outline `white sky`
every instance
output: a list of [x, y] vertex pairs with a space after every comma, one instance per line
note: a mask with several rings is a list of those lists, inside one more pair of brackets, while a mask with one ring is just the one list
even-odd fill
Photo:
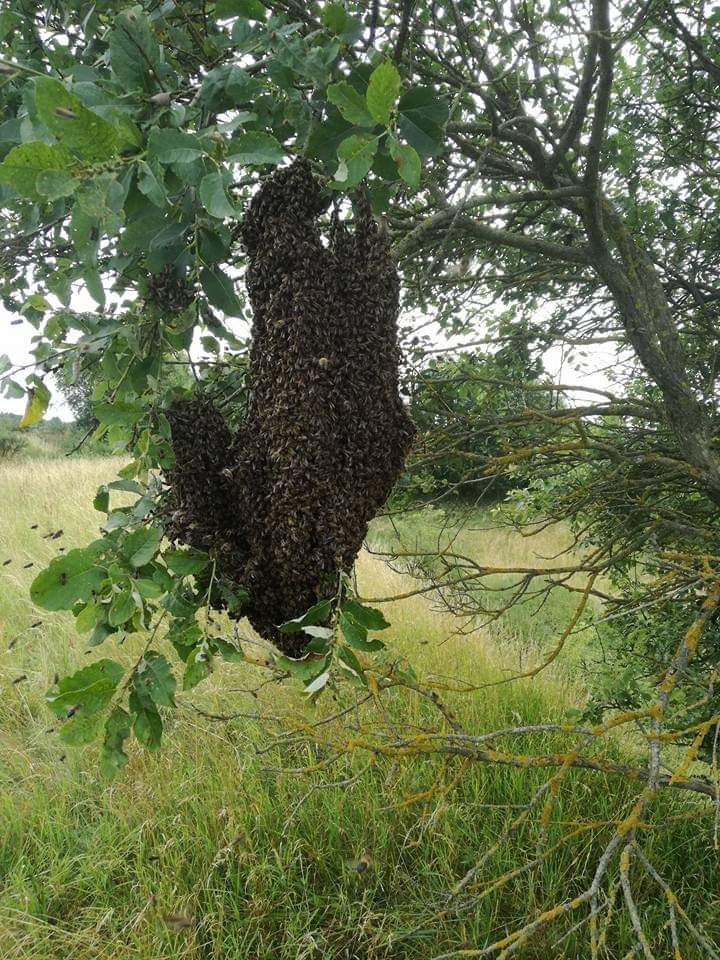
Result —
[[[9, 314], [0, 304], [0, 354], [7, 354], [14, 364], [26, 364], [33, 360], [31, 353], [31, 339], [37, 332], [26, 320], [20, 325], [11, 325], [11, 320], [18, 318]], [[67, 405], [59, 400], [54, 393], [46, 417], [57, 416], [64, 420], [72, 420], [72, 415]], [[20, 414], [24, 411], [26, 402], [24, 398], [14, 400], [0, 395], [0, 412], [11, 412]], [[22, 374], [12, 378], [21, 383], [25, 382]]]

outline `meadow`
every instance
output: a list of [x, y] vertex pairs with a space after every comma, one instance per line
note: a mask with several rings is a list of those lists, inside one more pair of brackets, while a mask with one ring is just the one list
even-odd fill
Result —
[[[178, 695], [179, 710], [167, 719], [163, 747], [152, 754], [133, 742], [129, 762], [120, 777], [110, 784], [97, 771], [97, 748], [64, 748], [42, 699], [54, 676], [87, 663], [84, 639], [73, 632], [71, 617], [34, 610], [27, 592], [31, 578], [61, 548], [81, 545], [96, 535], [101, 515], [91, 507], [96, 486], [114, 477], [116, 460], [36, 460], [0, 465], [0, 564], [0, 613], [0, 956], [7, 960], [235, 960], [246, 958], [425, 958], [490, 943], [529, 917], [584, 889], [608, 832], [641, 788], [600, 774], [578, 771], [569, 776], [545, 840], [551, 847], [570, 823], [594, 821], [598, 826], [494, 891], [492, 879], [535, 857], [538, 837], [531, 825], [498, 851], [485, 868], [486, 894], [465, 910], [441, 915], [447, 892], [504, 830], [547, 774], [508, 767], [469, 765], [450, 790], [432, 789], [447, 772], [440, 762], [421, 757], [397, 764], [353, 753], [329, 771], [319, 766], [312, 745], [293, 739], [273, 741], [266, 723], [254, 718], [267, 711], [310, 722], [318, 715], [292, 683], [259, 685], [252, 666], [224, 664], [197, 689]], [[455, 618], [421, 595], [383, 606], [392, 626], [385, 639], [395, 655], [409, 659], [419, 675], [451, 674], [479, 684], [502, 676], [509, 666], [523, 665], [551, 641], [566, 611], [561, 604], [514, 615], [513, 621], [467, 635], [458, 634]], [[670, 828], [649, 829], [645, 845], [708, 936], [720, 936], [717, 854], [692, 814], [698, 802], [678, 794], [657, 802], [677, 817]], [[456, 714], [474, 731], [559, 719], [582, 698], [581, 653], [532, 680], [490, 687], [451, 701]], [[498, 561], [557, 551], [565, 536], [558, 530], [539, 543], [523, 541], [487, 520], [462, 534], [463, 548]], [[574, 918], [543, 930], [518, 957], [589, 957], [587, 929]], [[366, 551], [357, 562], [362, 595], [380, 597], [409, 591], [415, 582]], [[417, 514], [392, 529], [384, 520], [376, 524], [369, 542], [377, 549], [400, 537], [432, 540], [437, 516]], [[607, 937], [606, 957], [624, 957], [633, 941], [629, 919], [619, 914]], [[421, 728], [426, 719], [422, 703], [398, 698], [391, 709]], [[658, 888], [643, 886], [644, 912], [664, 924], [666, 913]], [[144, 638], [136, 637], [116, 655], [125, 663], [136, 658]], [[238, 712], [248, 716], [225, 721], [208, 718]], [[370, 867], [361, 874], [356, 865], [366, 854]], [[618, 757], [632, 745], [616, 743]]]

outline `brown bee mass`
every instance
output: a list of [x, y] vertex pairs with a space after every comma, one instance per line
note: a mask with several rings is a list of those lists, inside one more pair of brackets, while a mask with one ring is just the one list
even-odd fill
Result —
[[398, 393], [397, 319], [399, 280], [387, 246], [366, 205], [360, 202], [352, 233], [334, 217], [324, 244], [318, 220], [328, 205], [306, 161], [298, 161], [269, 178], [251, 202], [240, 233], [249, 257], [247, 286], [254, 313], [253, 338], [249, 369], [250, 401], [247, 418], [234, 437], [214, 406], [203, 398], [177, 405], [169, 414], [176, 465], [168, 474], [170, 537], [208, 551], [216, 559], [218, 572], [250, 592], [250, 606], [244, 611], [257, 630], [292, 654], [301, 653], [306, 637], [278, 634], [277, 625], [297, 616], [336, 590], [338, 571], [350, 569], [372, 518], [386, 499], [402, 470], [415, 430]]
[[147, 300], [159, 307], [168, 314], [179, 313], [190, 305], [195, 298], [195, 291], [192, 284], [188, 283], [186, 279], [177, 273], [172, 265], [168, 264], [160, 272], [148, 275], [147, 284], [148, 288]]

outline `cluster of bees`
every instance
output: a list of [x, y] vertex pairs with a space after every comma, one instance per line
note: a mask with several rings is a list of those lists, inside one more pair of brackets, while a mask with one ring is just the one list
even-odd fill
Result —
[[161, 271], [149, 274], [147, 280], [148, 291], [147, 300], [161, 308], [163, 312], [169, 315], [180, 313], [188, 307], [196, 298], [196, 292], [192, 284], [188, 282], [184, 276], [180, 275], [172, 264], [167, 264]]
[[250, 593], [250, 608], [244, 611], [256, 629], [291, 655], [300, 653], [305, 641], [300, 634], [278, 634], [277, 625], [297, 616], [336, 590], [338, 573], [351, 568], [371, 520], [400, 476], [415, 430], [399, 396], [397, 330], [399, 280], [385, 240], [362, 198], [357, 202], [352, 232], [335, 215], [322, 233], [320, 219], [329, 202], [306, 162], [301, 160], [269, 177], [251, 202], [240, 233], [249, 258], [246, 282], [253, 309], [253, 340], [249, 368], [250, 402], [246, 419], [234, 437], [210, 402], [200, 398], [177, 407], [170, 417], [176, 465], [167, 475], [172, 538], [210, 551], [220, 572]]

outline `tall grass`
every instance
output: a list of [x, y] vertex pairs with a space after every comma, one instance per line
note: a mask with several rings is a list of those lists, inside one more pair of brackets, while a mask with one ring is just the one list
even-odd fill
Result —
[[[550, 567], [570, 564], [577, 555], [568, 529], [557, 523], [536, 536], [523, 536], [509, 525], [501, 523], [498, 509], [466, 507], [447, 513], [438, 509], [410, 511], [377, 519], [371, 527], [368, 545], [381, 553], [448, 550], [458, 555], [470, 558], [481, 565], [504, 567]], [[495, 649], [502, 649], [503, 662], [509, 673], [521, 672], [542, 659], [542, 652], [554, 645], [578, 606], [578, 595], [558, 588], [544, 594], [548, 578], [537, 578], [521, 602], [512, 606], [495, 620], [492, 613], [506, 606], [512, 585], [518, 582], [519, 576], [502, 574], [486, 577], [466, 586], [466, 592], [489, 612], [465, 620], [466, 631], [479, 626], [480, 635], [491, 638]], [[586, 654], [591, 635], [581, 630], [566, 645], [562, 660], [566, 667], [576, 668]], [[567, 582], [577, 587], [582, 582], [576, 575]], [[403, 560], [400, 564], [412, 569], [412, 560]]]
[[[64, 751], [41, 700], [54, 675], [87, 662], [83, 641], [73, 633], [70, 617], [33, 611], [26, 589], [35, 571], [63, 545], [76, 546], [96, 534], [99, 516], [90, 505], [95, 486], [113, 476], [111, 460], [77, 462], [41, 461], [0, 469], [0, 560], [13, 559], [0, 570], [0, 677], [0, 957], [15, 960], [239, 960], [246, 958], [426, 958], [461, 945], [482, 946], [531, 915], [584, 888], [608, 831], [638, 789], [601, 776], [578, 773], [568, 779], [546, 842], [559, 838], [568, 821], [594, 819], [611, 825], [562, 848], [542, 865], [457, 915], [437, 918], [447, 892], [503, 830], [543, 778], [542, 772], [472, 766], [453, 791], [408, 802], [439, 781], [441, 764], [419, 759], [398, 766], [378, 760], [360, 777], [369, 757], [354, 754], [328, 771], [294, 774], [277, 769], [311, 767], [317, 758], [309, 744], [292, 744], [264, 754], [269, 732], [253, 720], [211, 721], [195, 712], [193, 704], [208, 712], [288, 710], [312, 720], [316, 713], [295, 690], [268, 686], [254, 696], [246, 692], [253, 668], [226, 664], [198, 689], [178, 696], [179, 711], [168, 719], [163, 750], [152, 754], [135, 744], [123, 775], [110, 785], [98, 776], [96, 750]], [[459, 676], [476, 681], [500, 677], [506, 664], [506, 650], [488, 635], [457, 636], [455, 620], [419, 596], [388, 605], [389, 643], [396, 655], [409, 657], [420, 672]], [[493, 687], [452, 702], [460, 718], [473, 731], [558, 718], [576, 697], [573, 679], [560, 673], [537, 681]], [[711, 935], [720, 933], [716, 856], [691, 822], [679, 820], [672, 830], [650, 831], [651, 852]], [[521, 957], [588, 957], [586, 930], [569, 933], [569, 922], [538, 937]], [[366, 554], [357, 565], [363, 595], [388, 595], [406, 591], [409, 580]], [[489, 861], [484, 881], [534, 857], [537, 834], [527, 829]], [[632, 940], [626, 921], [612, 929], [609, 956], [623, 956]], [[407, 723], [427, 720], [417, 700], [395, 703]], [[374, 865], [362, 875], [350, 863], [367, 851]], [[693, 802], [679, 797], [664, 802], [686, 812]], [[142, 637], [117, 654], [130, 662]], [[60, 528], [65, 532], [56, 541], [42, 536]], [[449, 781], [459, 768], [452, 762], [445, 773]], [[651, 912], [656, 891], [646, 889]], [[666, 917], [657, 898], [658, 923]]]

